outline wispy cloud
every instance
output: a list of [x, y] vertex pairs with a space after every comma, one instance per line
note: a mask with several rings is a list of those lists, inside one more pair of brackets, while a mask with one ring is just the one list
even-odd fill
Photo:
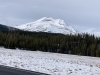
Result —
[[85, 32], [90, 34], [94, 34], [95, 36], [99, 36], [100, 38], [100, 31], [95, 28], [91, 28], [84, 31]]

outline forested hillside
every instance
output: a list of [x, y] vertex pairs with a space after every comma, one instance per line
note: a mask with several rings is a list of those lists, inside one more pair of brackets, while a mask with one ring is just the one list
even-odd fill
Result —
[[16, 30], [20, 30], [19, 29], [8, 26], [0, 24], [0, 30], [3, 31], [7, 31], [12, 30], [12, 31]]
[[33, 32], [18, 31], [14, 31], [4, 32], [0, 31], [0, 46], [4, 46], [6, 48], [10, 48], [14, 49], [16, 48], [30, 50], [32, 51], [39, 50], [47, 52], [53, 52], [57, 53], [72, 54], [78, 55], [91, 56], [98, 56], [96, 57], [100, 56], [100, 39], [99, 37], [95, 37], [94, 35], [85, 34], [71, 35], [55, 34], [47, 33], [39, 32], [41, 33]]

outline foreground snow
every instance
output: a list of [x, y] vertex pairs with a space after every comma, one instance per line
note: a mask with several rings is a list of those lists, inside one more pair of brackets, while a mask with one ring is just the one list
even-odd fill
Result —
[[54, 75], [100, 75], [100, 58], [90, 57], [81, 56], [71, 55], [64, 54], [50, 53], [45, 52], [33, 51], [26, 51], [16, 50], [12, 50], [8, 49], [0, 48], [0, 65], [2, 65], [14, 67], [24, 69], [40, 72], [49, 74]]

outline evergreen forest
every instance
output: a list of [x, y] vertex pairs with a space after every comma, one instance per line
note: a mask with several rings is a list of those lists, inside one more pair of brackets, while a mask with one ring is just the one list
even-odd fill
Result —
[[27, 50], [36, 51], [38, 50], [46, 52], [60, 53], [69, 54], [78, 55], [89, 56], [100, 57], [100, 37], [95, 37], [94, 35], [86, 34], [88, 33], [74, 35], [70, 35], [56, 34], [52, 33], [36, 32], [31, 32], [23, 31], [19, 31], [15, 30], [17, 31], [0, 31], [0, 46], [2, 46], [6, 48], [14, 49], [18, 48], [23, 50]]

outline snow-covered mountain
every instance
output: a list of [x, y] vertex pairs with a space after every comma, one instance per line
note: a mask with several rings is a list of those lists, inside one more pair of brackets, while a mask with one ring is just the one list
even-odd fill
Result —
[[77, 34], [78, 32], [72, 27], [68, 25], [64, 22], [65, 21], [60, 19], [56, 19], [44, 17], [34, 22], [24, 24], [15, 26], [15, 28], [17, 28], [25, 31], [29, 31], [42, 32], [55, 33], [68, 34]]

